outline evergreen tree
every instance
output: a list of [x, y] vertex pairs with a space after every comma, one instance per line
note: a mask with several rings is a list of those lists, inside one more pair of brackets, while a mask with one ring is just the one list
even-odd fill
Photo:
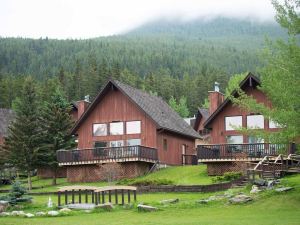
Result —
[[171, 98], [169, 100], [169, 106], [180, 115], [180, 116], [184, 118], [189, 116], [189, 111], [187, 105], [187, 101], [185, 96], [183, 96], [180, 98], [178, 104], [176, 100], [172, 95]]
[[42, 166], [46, 166], [52, 170], [53, 174], [53, 185], [56, 185], [56, 180], [58, 168], [58, 163], [56, 154], [57, 150], [64, 149], [68, 149], [74, 146], [74, 141], [70, 133], [70, 130], [73, 124], [70, 113], [70, 105], [63, 96], [60, 90], [57, 88], [51, 97], [49, 102], [45, 102], [43, 106], [41, 120], [41, 127], [43, 131], [42, 139], [43, 141], [39, 157], [41, 162], [43, 162]]
[[36, 168], [38, 158], [38, 154], [41, 138], [40, 140], [40, 135], [41, 131], [39, 121], [39, 105], [36, 88], [36, 85], [34, 81], [31, 77], [25, 79], [21, 95], [15, 102], [15, 108], [16, 118], [9, 127], [8, 132], [8, 136], [5, 140], [5, 144], [4, 149], [7, 151], [8, 155], [9, 162], [17, 167], [21, 171], [27, 173], [28, 179], [28, 187], [30, 191], [32, 187], [31, 176], [32, 171]]

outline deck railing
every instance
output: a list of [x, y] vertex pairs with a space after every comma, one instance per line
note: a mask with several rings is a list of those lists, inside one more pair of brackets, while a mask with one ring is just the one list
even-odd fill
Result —
[[199, 160], [220, 159], [229, 159], [252, 158], [262, 158], [265, 156], [273, 156], [277, 155], [281, 153], [287, 153], [290, 149], [290, 144], [281, 144], [259, 143], [253, 144], [228, 144], [206, 145], [197, 145], [197, 156]]
[[66, 163], [70, 163], [98, 161], [118, 161], [122, 160], [124, 161], [128, 160], [143, 161], [147, 160], [154, 161], [158, 160], [157, 149], [138, 145], [136, 146], [110, 147], [99, 148], [68, 150], [61, 150], [57, 151], [57, 159], [60, 164]]

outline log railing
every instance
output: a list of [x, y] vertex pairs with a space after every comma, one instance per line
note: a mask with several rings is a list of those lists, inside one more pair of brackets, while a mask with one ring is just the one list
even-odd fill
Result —
[[207, 145], [197, 145], [197, 156], [199, 160], [213, 160], [224, 159], [228, 160], [232, 159], [232, 160], [244, 158], [262, 158], [265, 156], [276, 156], [281, 153], [288, 153], [290, 150], [290, 144], [281, 144], [259, 143], [253, 144], [229, 144]]
[[121, 147], [110, 147], [85, 149], [67, 150], [61, 150], [57, 151], [57, 157], [59, 164], [72, 163], [81, 163], [95, 161], [126, 161], [126, 160], [148, 161], [146, 160], [154, 161], [158, 160], [157, 149], [152, 148], [143, 146], [125, 146]]

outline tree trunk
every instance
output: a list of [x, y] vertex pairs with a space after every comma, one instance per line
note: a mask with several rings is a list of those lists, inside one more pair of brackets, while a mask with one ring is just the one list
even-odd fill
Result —
[[54, 169], [53, 170], [53, 176], [52, 185], [56, 185], [57, 184], [56, 180], [57, 176], [57, 168], [56, 168]]
[[30, 170], [27, 175], [28, 175], [28, 190], [32, 190], [32, 183]]

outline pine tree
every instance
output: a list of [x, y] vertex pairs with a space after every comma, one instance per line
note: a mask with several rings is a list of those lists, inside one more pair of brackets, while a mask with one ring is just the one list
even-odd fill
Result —
[[45, 102], [43, 106], [41, 120], [41, 125], [43, 132], [42, 138], [43, 142], [40, 153], [39, 157], [41, 162], [43, 162], [42, 166], [46, 166], [52, 170], [53, 174], [53, 180], [52, 184], [56, 186], [56, 180], [58, 168], [58, 163], [56, 155], [57, 150], [64, 149], [68, 149], [74, 146], [74, 141], [70, 133], [70, 130], [73, 124], [70, 113], [70, 105], [63, 96], [63, 95], [59, 89], [56, 89], [51, 97], [49, 102]]
[[36, 168], [38, 158], [38, 154], [41, 138], [40, 140], [40, 135], [41, 131], [39, 121], [39, 104], [37, 95], [36, 90], [36, 85], [34, 81], [31, 77], [25, 79], [23, 87], [21, 96], [16, 100], [14, 106], [15, 106], [16, 118], [9, 127], [8, 132], [8, 136], [5, 140], [5, 144], [4, 148], [7, 152], [9, 156], [8, 157], [9, 162], [17, 167], [21, 171], [27, 173], [28, 179], [28, 187], [30, 191], [32, 187], [31, 176], [32, 171]]

